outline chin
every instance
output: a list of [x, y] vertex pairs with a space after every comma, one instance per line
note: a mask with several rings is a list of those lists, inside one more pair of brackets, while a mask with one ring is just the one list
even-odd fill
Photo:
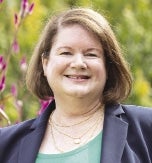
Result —
[[78, 91], [74, 91], [70, 92], [67, 92], [68, 95], [72, 97], [78, 98], [82, 98], [89, 95], [87, 94], [89, 93], [82, 91], [84, 92]]

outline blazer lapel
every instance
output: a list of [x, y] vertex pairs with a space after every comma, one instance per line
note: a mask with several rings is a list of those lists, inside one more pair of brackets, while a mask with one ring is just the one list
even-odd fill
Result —
[[27, 136], [23, 138], [22, 142], [21, 140], [19, 155], [18, 159], [18, 163], [34, 163], [35, 161], [36, 156], [38, 152], [39, 148], [41, 144], [42, 139], [45, 132], [44, 128], [38, 128], [40, 129], [36, 129], [30, 132], [32, 133], [28, 134], [27, 135]]
[[37, 118], [27, 132], [28, 132], [26, 136], [22, 139], [20, 145], [20, 149], [18, 159], [18, 163], [34, 163], [36, 159], [36, 157], [38, 153], [42, 140], [44, 136], [48, 120], [49, 117], [52, 111], [55, 107], [55, 103], [54, 100], [51, 104], [40, 117]]
[[119, 117], [121, 117], [120, 115], [124, 113], [124, 112], [120, 105], [117, 105], [117, 106], [106, 108], [104, 124], [103, 130], [103, 134], [101, 154], [101, 163], [120, 163], [126, 140], [127, 136], [128, 126], [128, 124]]

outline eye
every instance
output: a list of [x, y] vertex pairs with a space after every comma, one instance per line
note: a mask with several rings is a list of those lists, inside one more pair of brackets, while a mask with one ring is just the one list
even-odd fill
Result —
[[97, 57], [99, 56], [95, 53], [88, 53], [86, 54], [85, 55], [85, 56], [92, 57]]
[[60, 53], [60, 55], [72, 55], [72, 53], [70, 52], [64, 52]]

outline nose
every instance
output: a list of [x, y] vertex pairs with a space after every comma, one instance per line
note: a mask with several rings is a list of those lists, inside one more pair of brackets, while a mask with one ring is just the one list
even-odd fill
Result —
[[87, 67], [87, 65], [84, 57], [83, 54], [75, 54], [71, 63], [71, 67], [73, 68], [82, 69], [86, 69]]

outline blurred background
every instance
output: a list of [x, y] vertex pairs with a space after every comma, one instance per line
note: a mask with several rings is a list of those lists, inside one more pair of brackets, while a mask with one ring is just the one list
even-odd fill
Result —
[[133, 83], [133, 89], [128, 99], [123, 103], [147, 106], [152, 106], [152, 17], [152, 0], [109, 0], [42, 0], [0, 0], [0, 127], [7, 126], [9, 123], [14, 124], [27, 119], [33, 118], [42, 112], [49, 102], [40, 100], [35, 97], [26, 89], [25, 76], [29, 60], [35, 45], [44, 26], [50, 16], [54, 13], [78, 6], [85, 7], [90, 7], [105, 15], [112, 27], [122, 47], [125, 56], [130, 65], [133, 75], [134, 80]]

